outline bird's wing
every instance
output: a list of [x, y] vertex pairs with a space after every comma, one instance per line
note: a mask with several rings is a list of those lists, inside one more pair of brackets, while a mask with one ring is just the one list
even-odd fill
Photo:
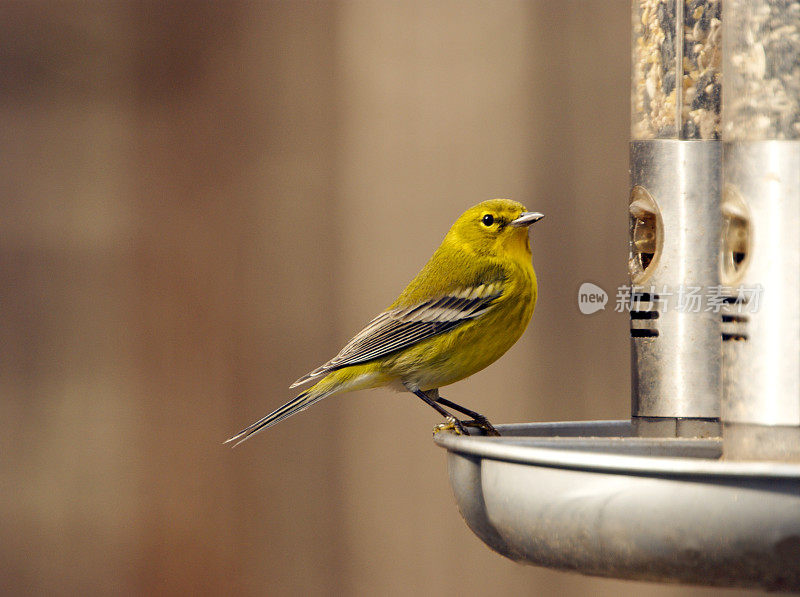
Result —
[[502, 293], [502, 281], [464, 288], [413, 305], [390, 309], [377, 316], [360, 332], [331, 360], [297, 380], [291, 387], [295, 387], [327, 373], [348, 366], [372, 360], [415, 344], [433, 336], [447, 331], [486, 312]]

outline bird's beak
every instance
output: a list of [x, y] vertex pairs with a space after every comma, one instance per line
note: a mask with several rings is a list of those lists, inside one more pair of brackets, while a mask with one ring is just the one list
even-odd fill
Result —
[[542, 219], [544, 216], [543, 214], [536, 212], [522, 212], [517, 218], [509, 223], [511, 226], [518, 227], [526, 227]]

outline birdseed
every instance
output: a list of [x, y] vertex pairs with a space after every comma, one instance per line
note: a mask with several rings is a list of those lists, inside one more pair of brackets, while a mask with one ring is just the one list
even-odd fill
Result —
[[[632, 139], [672, 138], [691, 139], [720, 139], [722, 36], [721, 0], [633, 0], [633, 36]], [[676, 86], [678, 72], [681, 78], [680, 88]]]
[[725, 59], [726, 89], [724, 135], [727, 141], [800, 139], [800, 0], [726, 0], [726, 55]]

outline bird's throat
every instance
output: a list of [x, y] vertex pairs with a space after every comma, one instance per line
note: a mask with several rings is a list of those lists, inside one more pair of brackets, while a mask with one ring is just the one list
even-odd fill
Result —
[[503, 251], [510, 257], [521, 264], [529, 264], [531, 260], [531, 252], [528, 233], [528, 229], [524, 228], [517, 231], [503, 240]]

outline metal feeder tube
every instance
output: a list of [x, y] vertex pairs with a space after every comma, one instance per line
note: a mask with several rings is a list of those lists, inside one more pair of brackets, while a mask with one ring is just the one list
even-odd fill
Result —
[[634, 0], [633, 5], [631, 144], [630, 250], [629, 265], [632, 286], [631, 321], [632, 417], [639, 436], [704, 437], [719, 435], [721, 381], [720, 326], [718, 309], [708, 308], [708, 293], [719, 287], [718, 255], [721, 224], [719, 201], [721, 190], [720, 107], [721, 89], [721, 4], [719, 0], [691, 3], [680, 0]]
[[[631, 308], [632, 414], [639, 435], [701, 437], [719, 435], [721, 367], [719, 314], [707, 309], [707, 291], [719, 286], [718, 256], [721, 221], [719, 211], [721, 147], [718, 141], [659, 140], [633, 141], [631, 148], [630, 256], [629, 261], [633, 288]], [[644, 243], [651, 229], [656, 237], [652, 243]]]
[[722, 210], [725, 221], [722, 252], [722, 282], [729, 287], [729, 299], [723, 310], [723, 418], [725, 458], [736, 459], [772, 459], [800, 461], [800, 233], [800, 66], [800, 2], [778, 2], [774, 0], [732, 0], [726, 2], [725, 47], [724, 61], [726, 89], [724, 104], [724, 196]]

